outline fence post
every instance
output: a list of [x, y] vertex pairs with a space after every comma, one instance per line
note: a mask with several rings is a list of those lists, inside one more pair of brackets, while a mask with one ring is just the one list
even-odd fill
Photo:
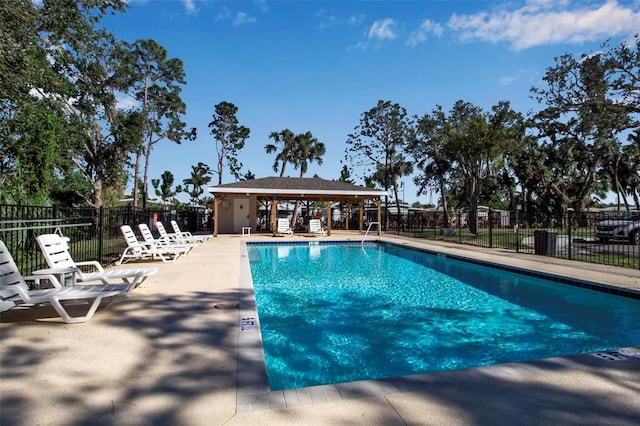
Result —
[[98, 241], [99, 239], [98, 248], [98, 259], [100, 259], [100, 263], [104, 263], [103, 252], [104, 254], [104, 207], [100, 205], [98, 213]]
[[515, 213], [515, 221], [514, 228], [515, 242], [516, 252], [519, 253], [519, 240], [520, 242], [519, 233], [519, 218], [518, 211], [516, 208]]
[[488, 212], [488, 216], [489, 242], [489, 248], [492, 248], [493, 246], [492, 244], [493, 240], [492, 236], [493, 226], [493, 212], [491, 208], [489, 208]]
[[572, 261], [572, 212], [569, 210], [567, 213], [568, 223], [567, 228], [568, 236], [567, 234], [568, 242], [567, 240], [568, 254], [568, 259]]
[[462, 244], [462, 237], [461, 232], [462, 228], [461, 223], [461, 217], [462, 215], [461, 210], [458, 210], [458, 220], [457, 222], [459, 239], [459, 243]]

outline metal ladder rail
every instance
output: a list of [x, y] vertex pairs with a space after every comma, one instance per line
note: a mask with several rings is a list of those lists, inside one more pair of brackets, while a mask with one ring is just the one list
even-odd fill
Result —
[[361, 242], [361, 247], [363, 247], [365, 239], [366, 239], [370, 230], [373, 225], [378, 225], [378, 233], [380, 230], [380, 222], [370, 222], [365, 233]]

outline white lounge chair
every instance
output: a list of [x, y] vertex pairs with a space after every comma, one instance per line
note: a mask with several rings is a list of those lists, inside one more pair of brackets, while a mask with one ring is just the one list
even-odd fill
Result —
[[321, 235], [326, 237], [326, 232], [322, 227], [321, 221], [318, 219], [310, 219], [309, 222], [309, 234], [321, 234]]
[[161, 240], [168, 241], [174, 244], [192, 246], [192, 247], [199, 244], [203, 242], [203, 240], [194, 238], [184, 237], [182, 235], [175, 233], [168, 233], [162, 222], [158, 221], [157, 220], [156, 225]]
[[[22, 276], [19, 271], [15, 262], [3, 241], [0, 241], [0, 311], [4, 312], [16, 306], [26, 304], [33, 304], [50, 303], [65, 323], [80, 323], [90, 320], [104, 298], [126, 295], [131, 290], [132, 286], [123, 284], [62, 286], [55, 275]], [[72, 317], [61, 303], [70, 300], [93, 300], [85, 316]], [[40, 283], [43, 279], [49, 281], [53, 287], [45, 289], [29, 290], [26, 280]]]
[[289, 222], [289, 220], [285, 218], [281, 219], [278, 219], [277, 224], [277, 233], [280, 234], [287, 234], [291, 236], [293, 236], [294, 232], [290, 227]]
[[155, 274], [159, 269], [156, 267], [121, 269], [111, 269], [105, 270], [99, 262], [93, 261], [75, 262], [68, 251], [68, 238], [64, 238], [58, 234], [44, 234], [35, 238], [46, 262], [50, 269], [41, 272], [47, 272], [51, 274], [59, 275], [63, 278], [58, 281], [64, 284], [64, 280], [71, 278], [74, 284], [77, 282], [100, 281], [104, 284], [109, 284], [111, 280], [119, 280], [130, 285], [134, 288], [143, 282], [149, 276]]
[[160, 247], [152, 243], [139, 242], [135, 234], [129, 225], [122, 225], [120, 228], [127, 245], [118, 263], [121, 264], [127, 261], [132, 260], [160, 259], [164, 262], [172, 262], [178, 259], [183, 253], [173, 249]]
[[141, 222], [138, 226], [139, 231], [142, 236], [145, 243], [154, 245], [158, 248], [171, 249], [176, 251], [182, 254], [188, 254], [193, 247], [193, 245], [189, 245], [176, 243], [169, 240], [160, 238], [156, 239], [153, 235], [147, 224]]
[[181, 231], [181, 230], [177, 222], [178, 221], [172, 220], [170, 223], [175, 234], [187, 239], [188, 240], [198, 240], [202, 242], [206, 242], [208, 240], [210, 236], [206, 235], [192, 235], [190, 232], [186, 231]]

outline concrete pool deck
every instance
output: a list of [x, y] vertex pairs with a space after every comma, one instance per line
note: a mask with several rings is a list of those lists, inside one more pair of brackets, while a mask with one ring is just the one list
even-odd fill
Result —
[[[153, 262], [160, 270], [127, 297], [102, 305], [91, 321], [83, 324], [63, 324], [49, 306], [12, 309], [0, 316], [0, 425], [61, 424], [161, 424], [218, 425], [291, 424], [301, 425], [372, 424], [465, 424], [601, 424], [634, 425], [640, 423], [640, 357], [610, 361], [589, 354], [379, 381], [368, 381], [274, 393], [250, 386], [261, 372], [253, 368], [260, 363], [255, 351], [238, 350], [252, 331], [240, 331], [240, 320], [252, 303], [252, 293], [246, 289], [242, 243], [248, 241], [300, 241], [321, 239], [298, 234], [291, 237], [273, 238], [269, 235], [232, 235], [215, 237], [174, 263]], [[640, 271], [602, 266], [503, 251], [415, 240], [386, 235], [382, 239], [447, 253], [603, 283], [640, 292]], [[331, 239], [361, 241], [358, 232], [333, 232]], [[238, 303], [240, 309], [221, 309]]]

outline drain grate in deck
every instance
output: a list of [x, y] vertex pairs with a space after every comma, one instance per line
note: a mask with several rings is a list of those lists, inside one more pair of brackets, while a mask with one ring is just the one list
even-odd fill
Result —
[[607, 361], [615, 361], [624, 360], [632, 358], [640, 358], [640, 351], [635, 351], [627, 349], [619, 349], [621, 350], [601, 352], [592, 353], [591, 355]]

